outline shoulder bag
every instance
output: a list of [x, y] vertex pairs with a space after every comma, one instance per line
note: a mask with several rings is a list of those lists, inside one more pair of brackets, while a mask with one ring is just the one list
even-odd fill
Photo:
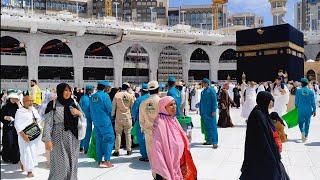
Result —
[[33, 118], [33, 122], [24, 129], [23, 132], [27, 135], [28, 135], [29, 140], [31, 141], [35, 139], [40, 136], [41, 132], [40, 128], [34, 115], [33, 110], [32, 112]]
[[84, 139], [86, 134], [87, 120], [84, 113], [78, 103], [74, 100], [75, 104], [77, 107], [80, 112], [81, 110], [82, 116], [79, 116], [78, 119], [78, 140], [82, 140]]

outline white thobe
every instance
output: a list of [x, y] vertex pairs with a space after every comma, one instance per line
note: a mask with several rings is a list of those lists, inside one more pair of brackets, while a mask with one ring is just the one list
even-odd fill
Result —
[[33, 168], [38, 165], [38, 159], [37, 152], [39, 149], [39, 145], [41, 137], [40, 136], [32, 141], [27, 142], [21, 137], [20, 132], [22, 131], [29, 125], [33, 122], [33, 116], [32, 112], [33, 112], [36, 119], [40, 120], [40, 116], [35, 108], [33, 107], [29, 110], [22, 107], [22, 108], [18, 109], [16, 113], [15, 118], [14, 125], [18, 134], [18, 140], [20, 155], [20, 160], [24, 168], [27, 172], [32, 172]]
[[189, 110], [189, 103], [188, 98], [189, 100], [189, 95], [188, 88], [184, 87], [183, 88], [181, 92], [181, 112], [185, 112], [186, 116], [188, 114]]
[[287, 109], [287, 105], [289, 101], [289, 91], [287, 87], [285, 85], [284, 87], [285, 93], [283, 94], [282, 95], [280, 91], [281, 87], [282, 86], [276, 86], [273, 91], [274, 101], [274, 112], [277, 112], [280, 117], [284, 115], [285, 114]]
[[198, 110], [198, 108], [196, 108], [196, 106], [199, 102], [200, 103], [202, 89], [195, 89], [195, 94], [196, 95], [192, 96], [191, 103], [191, 110]]
[[259, 85], [259, 86], [257, 90], [257, 94], [260, 92], [265, 91], [265, 89], [264, 85]]
[[241, 116], [246, 119], [248, 119], [249, 116], [251, 112], [254, 108], [256, 105], [256, 95], [257, 97], [256, 88], [254, 87], [247, 87], [245, 90], [244, 98], [245, 96], [244, 102], [242, 108]]
[[234, 95], [233, 90], [235, 87], [235, 85], [231, 83], [229, 83], [229, 85], [228, 94], [231, 99], [234, 100], [233, 97], [234, 99]]

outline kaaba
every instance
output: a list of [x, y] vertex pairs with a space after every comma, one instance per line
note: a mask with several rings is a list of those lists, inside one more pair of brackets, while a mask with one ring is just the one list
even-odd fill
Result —
[[239, 82], [241, 81], [243, 73], [246, 75], [247, 80], [258, 82], [269, 81], [274, 81], [275, 78], [280, 70], [288, 73], [288, 80], [299, 80], [304, 74], [304, 37], [302, 33], [287, 23], [281, 25], [271, 26], [238, 31], [236, 33], [236, 38], [237, 74]]

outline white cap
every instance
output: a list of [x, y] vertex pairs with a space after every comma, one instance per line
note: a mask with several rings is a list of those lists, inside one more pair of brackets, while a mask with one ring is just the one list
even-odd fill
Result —
[[130, 83], [126, 82], [122, 84], [129, 86], [128, 87], [130, 88], [131, 87]]
[[17, 93], [10, 93], [7, 97], [7, 99], [14, 98], [15, 99], [19, 99], [19, 97]]
[[159, 88], [159, 83], [156, 81], [150, 81], [148, 84], [148, 90], [154, 90], [158, 88]]

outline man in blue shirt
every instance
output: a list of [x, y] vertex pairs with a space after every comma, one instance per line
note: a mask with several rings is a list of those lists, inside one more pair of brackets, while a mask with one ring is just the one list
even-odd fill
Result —
[[302, 141], [304, 142], [307, 140], [309, 131], [309, 127], [312, 114], [315, 118], [316, 114], [316, 109], [314, 92], [308, 88], [308, 79], [304, 78], [301, 79], [302, 88], [298, 89], [296, 93], [295, 101], [295, 105], [298, 110], [298, 118], [299, 126], [301, 133]]
[[[110, 159], [115, 139], [114, 133], [112, 125], [111, 118], [112, 104], [109, 95], [104, 91], [107, 84], [107, 81], [99, 81], [97, 88], [98, 91], [91, 96], [90, 101], [90, 112], [91, 116], [96, 132], [96, 143], [97, 159], [99, 163], [99, 167], [104, 168], [109, 168], [114, 166], [110, 163]], [[104, 161], [101, 160], [104, 155]]]
[[169, 88], [167, 94], [167, 96], [169, 96], [173, 97], [176, 103], [177, 110], [176, 111], [176, 116], [177, 118], [181, 116], [182, 116], [181, 111], [181, 100], [182, 102], [181, 96], [181, 92], [177, 89], [175, 84], [176, 82], [176, 81], [175, 77], [171, 76], [169, 76], [168, 80], [168, 84]]
[[85, 155], [86, 154], [88, 150], [92, 131], [92, 121], [90, 113], [90, 97], [93, 91], [93, 86], [91, 85], [87, 85], [85, 88], [86, 92], [85, 93], [81, 98], [79, 104], [86, 117], [87, 121], [86, 133], [85, 137], [81, 142], [80, 147], [80, 151], [83, 150], [84, 150]]
[[137, 124], [138, 125], [134, 126], [136, 128], [138, 139], [140, 151], [140, 153], [142, 156], [139, 160], [141, 161], [148, 162], [148, 158], [146, 148], [145, 139], [144, 135], [141, 131], [141, 129], [139, 117], [139, 110], [140, 104], [150, 97], [150, 95], [148, 91], [148, 84], [144, 83], [142, 86], [142, 87], [141, 91], [140, 89], [141, 95], [134, 103], [132, 109], [132, 116], [133, 122]]
[[200, 107], [200, 115], [204, 122], [206, 133], [207, 131], [207, 142], [203, 144], [206, 145], [213, 145], [214, 149], [218, 148], [218, 140], [217, 121], [216, 117], [217, 105], [217, 96], [215, 91], [210, 85], [211, 83], [209, 79], [205, 78], [202, 81], [202, 85], [204, 86], [204, 90], [201, 92]]

